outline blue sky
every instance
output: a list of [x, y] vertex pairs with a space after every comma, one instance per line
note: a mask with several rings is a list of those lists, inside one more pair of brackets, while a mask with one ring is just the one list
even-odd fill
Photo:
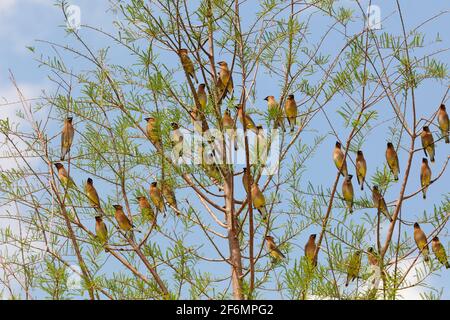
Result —
[[[55, 54], [46, 46], [42, 46], [34, 40], [41, 39], [62, 43], [72, 42], [61, 27], [64, 23], [60, 9], [53, 5], [54, 0], [0, 0], [0, 78], [0, 104], [6, 101], [13, 102], [17, 100], [17, 96], [9, 80], [9, 68], [28, 98], [38, 97], [41, 90], [54, 90], [53, 86], [47, 77], [47, 70], [38, 66], [27, 46], [37, 47], [40, 53], [47, 55]], [[311, 130], [317, 130], [322, 134], [327, 134], [325, 141], [320, 145], [314, 158], [309, 161], [307, 170], [304, 174], [302, 180], [320, 185], [330, 189], [335, 172], [335, 168], [331, 161], [331, 152], [336, 139], [331, 133], [331, 128], [327, 126], [326, 120], [321, 113], [312, 123], [310, 129], [302, 136], [303, 142], [310, 143], [316, 134]], [[448, 0], [435, 0], [425, 3], [418, 0], [402, 0], [401, 3], [407, 31], [440, 12], [449, 9]], [[419, 219], [423, 211], [432, 209], [433, 204], [437, 204], [448, 191], [448, 182], [450, 175], [447, 170], [438, 182], [430, 188], [428, 200], [423, 201], [420, 196], [404, 204], [403, 213], [411, 221]], [[107, 31], [113, 31], [114, 12], [105, 12], [108, 2], [104, 0], [88, 1], [73, 1], [68, 2], [80, 6], [82, 23], [100, 27]], [[428, 118], [437, 108], [446, 90], [446, 84], [427, 80], [416, 92], [418, 114]], [[369, 167], [369, 175], [375, 173], [375, 167], [383, 168], [385, 144], [388, 138], [387, 127], [380, 124], [367, 140], [363, 148]], [[448, 47], [448, 36], [445, 32], [450, 26], [447, 13], [424, 27], [420, 30], [428, 35], [425, 45], [435, 39], [438, 33], [442, 40], [440, 48]], [[400, 35], [400, 26], [394, 1], [372, 1], [381, 7], [383, 29]], [[266, 107], [262, 99], [269, 93], [278, 97], [280, 88], [261, 73], [257, 87], [257, 100], [252, 103], [255, 108]], [[343, 129], [342, 120], [335, 111], [342, 106], [343, 100], [338, 98], [326, 112], [338, 130], [340, 139], [346, 139], [350, 131]], [[449, 299], [450, 294], [449, 273], [444, 268], [429, 281], [431, 285], [444, 286], [443, 297]], [[406, 192], [408, 194], [418, 189], [419, 181], [419, 171], [422, 154], [417, 153]], [[437, 150], [436, 162], [432, 167], [434, 174], [439, 171], [449, 154], [449, 145], [439, 144]], [[88, 37], [88, 42], [98, 49], [110, 43], [106, 39], [82, 29], [81, 33]], [[333, 55], [341, 46], [343, 40], [336, 32], [322, 51]], [[292, 254], [303, 254], [301, 249], [309, 234], [319, 232], [318, 228], [312, 228], [295, 239], [296, 246]], [[322, 25], [320, 17], [317, 17], [314, 29], [319, 39], [327, 25]], [[385, 102], [376, 107], [382, 118], [392, 111]], [[441, 234], [441, 240], [449, 252], [450, 241], [448, 227]], [[391, 188], [386, 197], [388, 201], [394, 200], [400, 188], [398, 184]], [[0, 110], [0, 116], [14, 117], [13, 105], [7, 109], [3, 106]], [[117, 54], [113, 54], [114, 62], [128, 64], [127, 56]], [[416, 298], [420, 290], [414, 289], [406, 292], [405, 297]], [[353, 24], [349, 28], [349, 34], [358, 32], [362, 25]], [[449, 63], [449, 53], [445, 52], [437, 56], [440, 60]], [[341, 3], [360, 12], [352, 1], [341, 1]], [[399, 155], [401, 165], [405, 166], [406, 152], [402, 151]], [[437, 50], [440, 46], [432, 47], [425, 46], [423, 52]], [[424, 231], [431, 231], [432, 226], [423, 225]], [[210, 247], [205, 253], [214, 256], [214, 252]], [[402, 146], [406, 148], [410, 142], [404, 139]], [[228, 271], [228, 267], [224, 266], [215, 270]], [[248, 5], [244, 10], [251, 14], [251, 9]], [[310, 40], [317, 40], [312, 33]], [[297, 100], [302, 101], [304, 97], [299, 96]], [[364, 7], [369, 1], [362, 1]], [[359, 189], [355, 195], [361, 195]], [[73, 64], [78, 63], [72, 59]]]

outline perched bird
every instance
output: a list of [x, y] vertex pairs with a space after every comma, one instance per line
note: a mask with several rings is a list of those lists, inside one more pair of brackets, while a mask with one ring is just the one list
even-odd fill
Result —
[[71, 177], [70, 178], [66, 170], [62, 164], [58, 162], [59, 163], [55, 163], [55, 167], [57, 168], [57, 173], [60, 180], [64, 188], [70, 188], [75, 186], [75, 184]]
[[420, 178], [423, 196], [423, 199], [426, 199], [426, 193], [431, 181], [431, 170], [428, 164], [428, 162], [427, 158], [423, 158], [422, 161], [421, 169], [420, 174]]
[[351, 175], [349, 175], [345, 177], [342, 187], [342, 191], [343, 197], [346, 202], [350, 213], [354, 212], [353, 211], [353, 203], [354, 193], [353, 186], [351, 180], [353, 176]]
[[[161, 188], [162, 194], [169, 206], [177, 210], [178, 211], [177, 202], [176, 199], [174, 191], [171, 185], [167, 182], [162, 182], [161, 184]], [[178, 215], [179, 213], [177, 211], [177, 213]]]
[[318, 258], [314, 259], [315, 253], [317, 247], [315, 242], [316, 236], [316, 234], [311, 234], [309, 237], [308, 241], [305, 246], [305, 255], [307, 259], [308, 263], [313, 264], [311, 265], [315, 267], [317, 264], [317, 259]]
[[438, 113], [438, 121], [439, 125], [442, 135], [445, 139], [445, 143], [450, 143], [449, 135], [449, 131], [450, 123], [448, 113], [446, 112], [446, 108], [444, 104], [441, 104]]
[[64, 161], [65, 157], [69, 152], [72, 145], [74, 134], [74, 128], [72, 123], [73, 119], [72, 117], [68, 117], [64, 120], [64, 124], [61, 135], [61, 156], [59, 160]]
[[146, 133], [148, 138], [152, 143], [158, 150], [162, 148], [162, 140], [160, 134], [160, 129], [156, 119], [152, 117], [145, 118], [146, 122], [147, 121]]
[[379, 262], [378, 258], [374, 251], [373, 247], [369, 247], [368, 250], [368, 260], [370, 265], [374, 266], [378, 266]]
[[165, 212], [165, 208], [164, 201], [163, 199], [161, 190], [158, 188], [157, 183], [158, 182], [152, 182], [150, 186], [150, 188], [149, 192], [151, 201], [152, 201], [156, 208], [158, 212]]
[[414, 237], [416, 244], [418, 248], [422, 253], [424, 257], [424, 259], [427, 263], [429, 260], [429, 246], [428, 248], [427, 238], [425, 234], [422, 230], [417, 222], [415, 223], [414, 224]]
[[209, 126], [206, 120], [205, 114], [195, 108], [190, 111], [190, 115], [194, 126], [194, 131], [202, 135], [207, 135], [208, 129], [209, 131]]
[[282, 252], [281, 252], [277, 246], [274, 241], [274, 238], [271, 236], [267, 236], [265, 237], [267, 249], [271, 257], [278, 261], [281, 260], [283, 260], [285, 257]]
[[249, 170], [245, 167], [243, 170], [242, 183], [246, 192], [247, 194], [254, 182], [254, 180], [251, 174], [250, 170]]
[[434, 163], [435, 161], [435, 146], [433, 137], [431, 132], [428, 126], [424, 126], [421, 135], [422, 146], [424, 150], [425, 155], [430, 158], [431, 162]]
[[228, 64], [224, 61], [217, 62], [220, 67], [218, 80], [217, 87], [218, 87], [220, 96], [226, 95], [227, 94], [231, 94], [233, 91], [233, 81], [232, 77], [231, 72], [228, 68]]
[[238, 143], [236, 133], [236, 124], [234, 120], [231, 116], [230, 110], [227, 108], [224, 112], [222, 119], [223, 129], [231, 133], [230, 137], [234, 142], [234, 149], [238, 151]]
[[450, 265], [448, 261], [444, 246], [441, 243], [438, 237], [436, 235], [432, 240], [432, 249], [436, 257], [440, 263], [442, 263], [448, 270], [450, 267]]
[[349, 284], [351, 282], [358, 277], [361, 265], [361, 250], [357, 250], [352, 256], [349, 260], [347, 270], [347, 278], [345, 286], [347, 287]]
[[335, 164], [337, 168], [345, 178], [348, 174], [346, 161], [344, 158], [344, 153], [341, 148], [341, 143], [337, 141], [335, 145], [335, 147], [333, 151], [333, 159]]
[[178, 52], [183, 68], [188, 75], [195, 80], [196, 83], [198, 83], [198, 81], [195, 74], [194, 66], [192, 61], [189, 57], [188, 54], [188, 50], [183, 48], [184, 49], [179, 49]]
[[258, 184], [254, 182], [251, 187], [251, 194], [253, 205], [259, 212], [262, 216], [265, 220], [267, 217], [266, 202], [265, 198], [263, 194], [259, 188]]
[[206, 95], [205, 87], [206, 87], [204, 83], [200, 84], [199, 84], [197, 92], [197, 97], [201, 107], [203, 111], [206, 110], [207, 100], [207, 93]]
[[[248, 114], [246, 112], [245, 117], [245, 126], [247, 130], [250, 130], [256, 133], [257, 135], [257, 131], [256, 126], [254, 122]], [[243, 108], [241, 105], [237, 105], [239, 106], [236, 106], [238, 114], [238, 117], [243, 127], [244, 127], [244, 123]]]
[[172, 121], [171, 125], [172, 129], [171, 136], [171, 140], [174, 153], [179, 157], [183, 156], [183, 147], [184, 137], [182, 133], [178, 124]]
[[113, 205], [113, 206], [115, 210], [115, 217], [117, 221], [120, 228], [121, 229], [124, 231], [130, 231], [133, 227], [133, 226], [128, 218], [125, 214], [121, 205]]
[[282, 127], [284, 131], [285, 131], [283, 119], [283, 113], [278, 102], [275, 100], [274, 96], [267, 96], [267, 97], [263, 99], [266, 100], [268, 105], [268, 109], [269, 115], [273, 115], [274, 117], [274, 129], [277, 129], [278, 127]]
[[394, 180], [398, 182], [399, 168], [399, 163], [397, 153], [392, 143], [388, 141], [387, 145], [386, 154], [386, 159], [391, 172], [394, 176]]
[[389, 213], [385, 200], [381, 194], [379, 190], [378, 186], [374, 185], [372, 189], [372, 198], [374, 207], [378, 209], [392, 222], [392, 219]]
[[96, 223], [95, 227], [96, 235], [99, 240], [102, 244], [106, 244], [108, 240], [108, 234], [106, 225], [103, 220], [101, 216], [95, 216]]
[[357, 153], [356, 162], [356, 170], [358, 182], [361, 186], [361, 190], [364, 190], [365, 176], [366, 178], [367, 169], [367, 165], [362, 151], [358, 149]]
[[153, 225], [156, 221], [156, 216], [154, 211], [150, 204], [145, 196], [138, 196], [137, 198], [141, 212], [142, 215], [145, 220], [150, 221]]
[[101, 213], [100, 200], [97, 192], [94, 186], [93, 185], [93, 180], [90, 178], [88, 178], [86, 183], [85, 186], [85, 192], [88, 198], [90, 205], [99, 213]]
[[297, 107], [297, 105], [294, 96], [292, 94], [287, 97], [285, 104], [285, 111], [288, 122], [291, 128], [291, 132], [293, 132], [295, 128], [296, 121], [298, 112]]
[[256, 136], [255, 151], [254, 155], [256, 156], [256, 161], [251, 163], [257, 163], [262, 165], [263, 168], [264, 166], [265, 168], [268, 155], [268, 151], [267, 149], [268, 147], [266, 138], [264, 134], [264, 130], [262, 126], [258, 125], [256, 128], [257, 132]]

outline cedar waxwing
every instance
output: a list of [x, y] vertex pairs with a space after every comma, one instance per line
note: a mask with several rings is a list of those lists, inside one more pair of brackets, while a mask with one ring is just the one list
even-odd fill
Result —
[[378, 210], [379, 209], [392, 223], [392, 219], [389, 213], [385, 200], [381, 194], [379, 190], [378, 186], [374, 185], [372, 189], [372, 198], [374, 207]]
[[237, 150], [238, 150], [238, 143], [236, 135], [236, 125], [234, 120], [231, 116], [230, 110], [227, 108], [225, 111], [222, 119], [223, 129], [227, 131], [231, 130], [231, 138], [234, 142], [234, 149]]
[[264, 134], [264, 130], [262, 126], [258, 125], [256, 128], [257, 132], [256, 138], [255, 149], [256, 163], [260, 164], [264, 167], [265, 167], [267, 158], [268, 157], [267, 142], [266, 138]]
[[392, 143], [388, 141], [387, 145], [386, 154], [386, 159], [391, 172], [394, 176], [394, 180], [398, 182], [399, 168], [399, 163], [397, 153]]
[[429, 260], [429, 246], [428, 248], [427, 238], [425, 234], [422, 230], [417, 222], [414, 225], [414, 237], [416, 244], [418, 248], [422, 253], [424, 257], [424, 259], [427, 263]]
[[100, 242], [103, 244], [107, 243], [108, 239], [108, 234], [106, 225], [103, 220], [101, 216], [95, 216], [96, 223], [95, 227], [96, 235]]
[[354, 212], [353, 211], [353, 204], [354, 192], [351, 180], [353, 176], [351, 175], [349, 175], [345, 177], [344, 180], [342, 187], [342, 191], [343, 197], [346, 202], [350, 213]]
[[423, 199], [426, 199], [426, 193], [431, 181], [431, 170], [428, 164], [428, 160], [425, 158], [422, 159], [422, 164], [420, 174], [420, 178], [423, 196]]
[[369, 247], [368, 250], [368, 260], [370, 265], [374, 266], [378, 266], [379, 262], [378, 258], [374, 251], [373, 247]]
[[422, 146], [424, 150], [425, 155], [430, 158], [431, 162], [434, 163], [435, 161], [435, 146], [433, 137], [431, 131], [430, 131], [428, 126], [424, 126], [421, 135]]
[[285, 111], [289, 124], [291, 128], [291, 132], [293, 132], [295, 128], [296, 121], [298, 112], [296, 102], [294, 96], [292, 94], [287, 97], [285, 104]]
[[194, 108], [190, 112], [191, 119], [193, 123], [194, 127], [194, 131], [199, 133], [200, 134], [204, 134], [209, 130], [209, 126], [203, 113]]
[[[245, 117], [245, 125], [247, 130], [251, 130], [256, 133], [257, 133], [256, 125], [249, 115], [246, 112]], [[243, 109], [241, 105], [237, 106], [236, 106], [238, 114], [238, 117], [243, 127], [244, 125]]]
[[74, 133], [74, 128], [72, 122], [73, 118], [72, 117], [68, 117], [64, 120], [64, 124], [61, 135], [61, 156], [59, 160], [64, 161], [65, 157], [69, 152], [73, 141]]
[[445, 137], [445, 143], [450, 143], [449, 135], [449, 131], [450, 123], [448, 113], [446, 112], [446, 108], [444, 104], [441, 104], [439, 109], [438, 116], [438, 120], [439, 126], [441, 130], [442, 136]]
[[349, 284], [351, 282], [358, 277], [361, 265], [361, 250], [357, 250], [351, 257], [349, 260], [347, 270], [347, 278], [345, 286], [347, 287]]
[[[178, 210], [176, 198], [174, 191], [172, 188], [172, 186], [167, 182], [161, 182], [161, 190], [162, 194], [169, 206], [177, 210]], [[178, 216], [178, 214], [180, 213], [176, 212]]]
[[272, 236], [267, 236], [265, 237], [267, 249], [271, 257], [278, 261], [281, 260], [283, 260], [285, 257], [282, 252], [278, 249], [277, 245], [276, 245]]
[[90, 205], [95, 208], [95, 210], [99, 213], [103, 212], [101, 210], [101, 209], [99, 197], [97, 192], [94, 186], [93, 185], [93, 180], [90, 178], [88, 178], [86, 183], [85, 186], [85, 192], [88, 198]]
[[341, 143], [337, 141], [335, 145], [335, 147], [333, 151], [333, 159], [335, 164], [337, 168], [345, 178], [348, 174], [346, 161], [344, 158], [344, 153], [341, 148]]
[[193, 63], [191, 59], [189, 58], [187, 49], [179, 49], [178, 52], [183, 68], [188, 75], [195, 80], [196, 83], [198, 83], [198, 81], [196, 77]]
[[152, 117], [145, 118], [146, 122], [147, 121], [146, 133], [148, 138], [157, 149], [161, 149], [162, 147], [162, 140], [160, 134], [160, 130], [156, 119]]
[[438, 237], [436, 235], [432, 240], [432, 249], [436, 257], [440, 263], [442, 263], [448, 270], [450, 267], [450, 265], [448, 261], [444, 246], [441, 243]]
[[158, 188], [157, 183], [158, 182], [152, 182], [150, 186], [150, 190], [149, 192], [151, 201], [152, 201], [156, 208], [158, 212], [165, 212], [165, 208], [164, 201], [163, 199], [161, 190]]
[[200, 104], [202, 110], [204, 111], [206, 110], [207, 100], [207, 95], [205, 89], [206, 85], [203, 83], [198, 86], [197, 95], [198, 100]]
[[258, 185], [254, 182], [251, 187], [251, 194], [253, 205], [259, 212], [262, 216], [265, 220], [267, 217], [266, 202], [265, 198]]
[[152, 224], [156, 222], [156, 216], [154, 211], [150, 204], [145, 196], [138, 196], [137, 198], [141, 212], [142, 215], [144, 219], [151, 222]]
[[275, 100], [274, 96], [268, 96], [263, 100], [266, 100], [268, 105], [268, 109], [269, 115], [273, 115], [274, 117], [274, 129], [278, 129], [276, 128], [281, 127], [285, 131], [283, 120], [283, 113], [278, 102]]
[[356, 169], [358, 182], [361, 186], [361, 190], [364, 190], [365, 176], [366, 178], [367, 169], [367, 165], [362, 151], [358, 149], [357, 153], [356, 162]]
[[221, 61], [217, 63], [220, 67], [218, 81], [217, 87], [218, 87], [220, 96], [223, 96], [225, 90], [225, 95], [230, 94], [232, 93], [233, 89], [233, 81], [231, 73], [229, 69], [228, 70], [228, 65], [225, 61]]
[[58, 162], [59, 163], [55, 163], [55, 166], [57, 169], [58, 176], [64, 188], [69, 188], [75, 186], [75, 184], [71, 177], [70, 177], [62, 164]]
[[184, 137], [180, 129], [178, 124], [174, 122], [171, 123], [172, 130], [171, 135], [171, 139], [173, 150], [178, 157], [178, 158], [182, 156], [183, 154], [183, 147]]
[[121, 205], [113, 205], [113, 206], [115, 210], [115, 217], [117, 221], [120, 228], [121, 229], [124, 231], [130, 231], [133, 227], [133, 226], [128, 218], [125, 214]]
[[314, 259], [315, 252], [317, 247], [315, 242], [316, 236], [316, 234], [311, 234], [305, 246], [305, 255], [307, 259], [308, 263], [313, 264], [311, 265], [315, 267], [317, 264], [317, 259]]
[[249, 191], [249, 187], [250, 189], [254, 182], [254, 180], [251, 174], [250, 170], [249, 170], [245, 167], [243, 170], [242, 183], [247, 194]]

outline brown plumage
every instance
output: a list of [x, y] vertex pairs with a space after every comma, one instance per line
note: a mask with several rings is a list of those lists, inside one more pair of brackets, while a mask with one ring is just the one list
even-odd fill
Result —
[[65, 157], [69, 152], [73, 142], [74, 132], [74, 128], [72, 123], [73, 119], [72, 117], [68, 117], [64, 120], [64, 124], [61, 135], [61, 158], [60, 156], [61, 161], [64, 161]]
[[429, 249], [427, 241], [427, 238], [425, 234], [417, 222], [414, 225], [414, 239], [418, 248], [422, 253], [424, 257], [424, 259], [427, 263], [429, 260]]
[[231, 133], [230, 137], [234, 142], [234, 149], [238, 151], [238, 143], [236, 135], [236, 124], [234, 120], [231, 116], [230, 110], [227, 108], [224, 113], [222, 118], [222, 122], [223, 128], [226, 131]]
[[431, 170], [428, 164], [428, 160], [425, 158], [423, 158], [421, 167], [420, 176], [421, 186], [423, 189], [422, 188], [423, 199], [426, 199], [426, 195], [429, 184], [430, 186], [431, 180], [431, 174], [432, 176]]
[[159, 151], [162, 147], [162, 143], [161, 134], [160, 130], [159, 125], [156, 119], [152, 117], [145, 118], [146, 122], [147, 121], [146, 133], [148, 138]]
[[435, 146], [433, 137], [431, 132], [428, 126], [424, 126], [421, 135], [421, 140], [425, 155], [430, 158], [431, 162], [434, 163], [435, 161]]
[[346, 177], [348, 174], [346, 161], [344, 158], [344, 153], [341, 148], [341, 143], [337, 141], [335, 144], [335, 147], [333, 151], [333, 159], [337, 169], [339, 170], [342, 175], [342, 176]]
[[441, 104], [438, 113], [438, 121], [442, 136], [444, 137], [445, 141], [445, 143], [450, 143], [449, 134], [450, 123], [448, 113], [446, 112], [446, 108], [444, 104]]
[[274, 96], [268, 96], [263, 100], [266, 100], [268, 105], [268, 110], [269, 114], [274, 116], [274, 129], [276, 129], [280, 127], [285, 131], [283, 119], [283, 112], [278, 102], [276, 101]]
[[245, 117], [245, 126], [247, 130], [250, 130], [256, 133], [257, 134], [258, 132], [256, 126], [256, 125], [249, 115], [246, 112], [244, 117], [244, 113], [243, 108], [241, 105], [237, 105], [239, 106], [236, 106], [238, 115], [238, 119], [239, 119], [243, 127], [244, 127], [244, 119]]
[[133, 226], [128, 218], [125, 214], [121, 205], [113, 205], [113, 206], [115, 210], [115, 215], [116, 221], [117, 221], [120, 228], [121, 229], [126, 232], [131, 230], [133, 227]]
[[378, 210], [378, 208], [392, 223], [392, 219], [391, 217], [384, 198], [383, 197], [380, 192], [378, 186], [374, 185], [372, 189], [372, 198], [374, 207]]
[[153, 224], [157, 223], [156, 222], [156, 216], [153, 209], [145, 196], [139, 196], [137, 198], [141, 212], [143, 218], [149, 221]]
[[394, 176], [394, 180], [398, 182], [399, 176], [399, 172], [400, 168], [399, 167], [399, 163], [397, 153], [392, 143], [388, 141], [387, 145], [386, 154], [386, 159], [391, 172]]
[[450, 264], [447, 257], [444, 246], [441, 243], [438, 237], [436, 235], [432, 240], [432, 249], [435, 255], [439, 262], [445, 266], [448, 270], [450, 268]]
[[219, 90], [219, 94], [221, 98], [223, 95], [232, 94], [233, 90], [233, 81], [232, 77], [231, 72], [228, 68], [228, 64], [224, 61], [217, 62], [220, 67], [218, 80], [217, 87]]
[[309, 237], [308, 241], [305, 246], [305, 256], [307, 259], [308, 263], [312, 264], [312, 266], [316, 266], [317, 264], [317, 259], [318, 258], [314, 259], [315, 252], [317, 247], [315, 242], [316, 236], [316, 234], [311, 234]]
[[358, 149], [357, 153], [356, 162], [356, 170], [358, 183], [360, 184], [361, 188], [361, 190], [364, 190], [365, 176], [366, 178], [367, 169], [367, 165], [362, 151]]
[[188, 50], [183, 48], [184, 49], [179, 49], [178, 52], [183, 68], [188, 75], [189, 76], [194, 79], [196, 83], [198, 83], [197, 76], [196, 78], [194, 66], [192, 60], [189, 58], [188, 54]]
[[195, 108], [190, 111], [190, 113], [191, 119], [193, 123], [194, 127], [194, 131], [202, 135], [206, 133], [209, 129], [209, 126], [206, 120], [206, 118], [204, 114], [200, 111]]
[[90, 178], [88, 178], [85, 185], [85, 192], [88, 198], [90, 205], [99, 213], [101, 213], [100, 200], [97, 192], [93, 184], [93, 180]]
[[207, 100], [207, 95], [205, 89], [206, 85], [203, 83], [199, 85], [197, 91], [197, 97], [200, 104], [200, 106], [203, 111], [206, 110]]
[[271, 257], [278, 261], [284, 259], [285, 257], [284, 255], [279, 249], [275, 243], [275, 242], [272, 236], [267, 236], [265, 237], [267, 249]]
[[106, 225], [103, 220], [101, 216], [95, 216], [96, 223], [95, 227], [96, 235], [99, 240], [102, 244], [106, 244], [108, 240], [108, 234]]
[[178, 124], [172, 121], [171, 125], [172, 129], [171, 136], [171, 140], [173, 151], [173, 152], [178, 158], [182, 156], [183, 156], [183, 147], [184, 137], [182, 133]]
[[[169, 182], [161, 182], [161, 191], [163, 196], [166, 200], [166, 201], [169, 205], [171, 207], [178, 211], [177, 203], [175, 194], [173, 189]], [[180, 212], [176, 212], [177, 216], [179, 213]]]
[[158, 184], [157, 182], [152, 182], [150, 186], [150, 188], [149, 192], [151, 201], [152, 201], [156, 208], [158, 212], [165, 212], [165, 207], [163, 199], [161, 190], [159, 189]]
[[287, 98], [285, 104], [285, 113], [292, 132], [294, 131], [296, 123], [298, 112], [298, 110], [294, 95], [290, 94]]
[[247, 193], [248, 193], [251, 187], [254, 182], [254, 180], [250, 172], [251, 171], [246, 168], [243, 169], [242, 183], [246, 192]]
[[369, 247], [368, 250], [368, 260], [370, 265], [374, 266], [378, 266], [379, 262], [377, 255], [376, 255], [374, 250], [373, 247]]

